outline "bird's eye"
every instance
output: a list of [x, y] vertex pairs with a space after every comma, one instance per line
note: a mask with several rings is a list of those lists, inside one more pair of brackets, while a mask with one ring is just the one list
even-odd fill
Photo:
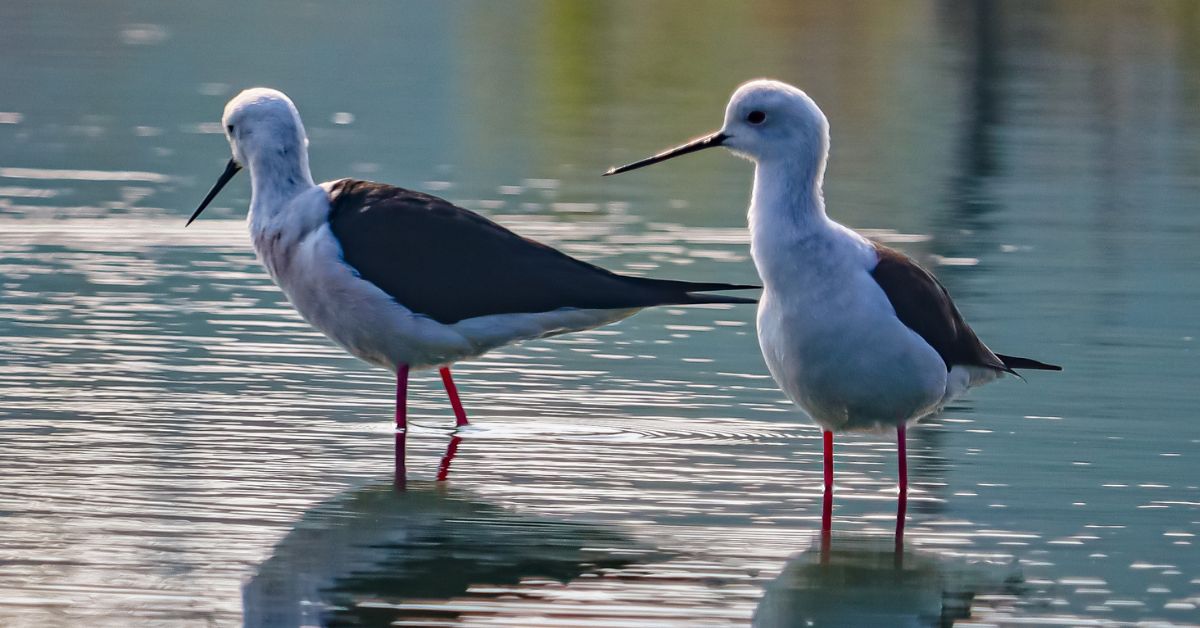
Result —
[[226, 129], [229, 135], [233, 135], [234, 133], [234, 126], [232, 125], [228, 125], [227, 124]]
[[765, 121], [766, 117], [765, 113], [761, 111], [756, 110], [750, 112], [747, 116], [746, 120], [750, 123], [755, 125], [760, 124]]

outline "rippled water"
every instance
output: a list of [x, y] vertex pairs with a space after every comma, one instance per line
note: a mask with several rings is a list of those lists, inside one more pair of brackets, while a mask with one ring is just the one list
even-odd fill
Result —
[[[1200, 624], [1200, 491], [1195, 387], [1200, 216], [1200, 20], [1191, 3], [583, 3], [268, 5], [60, 4], [16, 1], [0, 12], [0, 319], [0, 625], [443, 625], [586, 626], [859, 625]], [[474, 426], [458, 432], [435, 376], [415, 379], [408, 491], [391, 486], [390, 376], [345, 357], [292, 313], [253, 258], [242, 221], [249, 189], [236, 183], [201, 222], [181, 225], [228, 156], [216, 122], [224, 101], [241, 86], [264, 83], [289, 91], [307, 118], [316, 177], [365, 176], [437, 193], [613, 270], [695, 280], [754, 281], [743, 222], [750, 167], [720, 154], [702, 155], [611, 180], [598, 172], [715, 127], [731, 88], [754, 75], [773, 75], [804, 86], [830, 114], [835, 148], [826, 183], [831, 213], [930, 262], [993, 348], [1062, 363], [1068, 370], [985, 387], [911, 435], [912, 502], [905, 550], [891, 545], [895, 498], [894, 445], [888, 436], [847, 436], [838, 442], [835, 535], [825, 549], [815, 537], [821, 493], [819, 433], [792, 410], [767, 376], [754, 339], [752, 307], [651, 310], [613, 327], [504, 349], [455, 369]], [[447, 463], [450, 482], [432, 482]]]

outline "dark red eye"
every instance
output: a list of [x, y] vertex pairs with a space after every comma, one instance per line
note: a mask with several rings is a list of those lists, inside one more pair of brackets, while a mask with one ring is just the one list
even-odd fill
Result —
[[746, 119], [749, 123], [754, 124], [759, 124], [765, 121], [766, 117], [765, 113], [761, 111], [756, 110], [749, 113]]

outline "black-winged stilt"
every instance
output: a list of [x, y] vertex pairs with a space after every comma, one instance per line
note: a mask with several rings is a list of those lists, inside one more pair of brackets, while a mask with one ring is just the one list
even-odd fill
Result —
[[403, 437], [406, 426], [407, 385], [410, 369], [438, 368], [460, 427], [469, 423], [450, 373], [450, 365], [513, 342], [588, 329], [626, 318], [648, 306], [726, 303], [753, 303], [755, 299], [706, 293], [713, 291], [749, 289], [757, 286], [660, 280], [619, 275], [523, 237], [486, 218], [434, 196], [379, 183], [346, 179], [315, 184], [309, 171], [306, 133], [297, 110], [287, 95], [271, 89], [257, 88], [244, 91], [227, 103], [222, 121], [234, 157], [188, 221], [190, 225], [241, 168], [248, 167], [253, 183], [248, 225], [258, 257], [292, 304], [306, 320], [353, 356], [396, 373], [397, 462], [403, 469]]
[[821, 188], [829, 149], [828, 121], [815, 102], [799, 89], [779, 81], [757, 80], [741, 85], [731, 97], [721, 130], [643, 160], [609, 170], [606, 175], [621, 173], [707, 148], [723, 146], [757, 164], [748, 216], [752, 255], [764, 286], [757, 317], [759, 344], [770, 372], [787, 396], [823, 429], [824, 479], [823, 530], [830, 529], [833, 486], [833, 436], [835, 432], [892, 428], [897, 432], [899, 476], [898, 535], [902, 533], [907, 492], [906, 425], [936, 412], [957, 395], [1017, 369], [1061, 370], [1060, 366], [994, 353], [977, 338], [937, 279], [905, 255], [866, 238], [827, 217]]

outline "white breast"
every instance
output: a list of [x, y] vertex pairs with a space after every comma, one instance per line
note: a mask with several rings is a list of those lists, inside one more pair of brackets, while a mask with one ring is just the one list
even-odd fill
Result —
[[259, 259], [303, 318], [351, 354], [370, 363], [392, 370], [402, 363], [418, 368], [428, 368], [452, 362], [474, 353], [471, 342], [460, 333], [427, 317], [414, 314], [394, 301], [388, 294], [361, 278], [342, 259], [342, 251], [328, 224], [329, 206], [327, 193], [322, 186], [316, 187], [298, 196], [270, 215], [252, 210], [250, 220], [253, 243]]
[[786, 395], [825, 429], [835, 430], [888, 428], [932, 412], [946, 394], [947, 376], [942, 359], [923, 339], [900, 322], [885, 295], [869, 274], [875, 259], [869, 243], [853, 232], [831, 222], [819, 232], [788, 241], [765, 234], [755, 238], [754, 258], [764, 282], [764, 295], [758, 311], [759, 341], [768, 368]]

